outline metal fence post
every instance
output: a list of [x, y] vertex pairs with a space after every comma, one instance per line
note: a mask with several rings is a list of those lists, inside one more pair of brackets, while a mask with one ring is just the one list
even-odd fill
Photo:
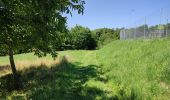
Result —
[[168, 18], [167, 16], [167, 20], [166, 31], [166, 37], [168, 37]]

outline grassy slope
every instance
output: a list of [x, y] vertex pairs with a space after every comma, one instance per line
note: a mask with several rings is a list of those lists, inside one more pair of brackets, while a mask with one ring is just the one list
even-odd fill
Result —
[[136, 41], [116, 41], [108, 45], [99, 51], [98, 52], [98, 61], [102, 63], [103, 65], [103, 70], [108, 80], [108, 84], [111, 84], [111, 87], [119, 89], [115, 92], [119, 92], [122, 91], [121, 88], [125, 94], [126, 95], [130, 95], [135, 94], [137, 98], [148, 99], [152, 98], [163, 99], [168, 99], [170, 91], [170, 77], [170, 40], [151, 40], [145, 41], [140, 40]]
[[[65, 68], [58, 73], [54, 73], [54, 77], [51, 83], [56, 85], [57, 88], [61, 83], [56, 83], [55, 80], [68, 78], [73, 81], [68, 83], [75, 83], [67, 86], [71, 88], [63, 87], [62, 91], [55, 88], [53, 88], [57, 96], [62, 98], [63, 96], [67, 97], [65, 99], [72, 97], [91, 99], [168, 99], [170, 96], [170, 66], [170, 40], [166, 39], [162, 40], [150, 40], [144, 41], [140, 40], [136, 41], [115, 41], [101, 49], [97, 51], [69, 51], [59, 52], [59, 55], [68, 55], [71, 60], [72, 64], [61, 65]], [[24, 55], [15, 55], [16, 62], [22, 61], [36, 61], [37, 57], [33, 56], [33, 54], [28, 54]], [[8, 64], [8, 57], [0, 57], [0, 65]], [[39, 95], [40, 91], [37, 90], [32, 96], [38, 98], [43, 97]], [[28, 90], [32, 90], [33, 86], [26, 91], [21, 93], [26, 94], [30, 94]], [[43, 86], [38, 86], [38, 81], [35, 87], [41, 89], [47, 85]], [[59, 94], [63, 92], [70, 92], [73, 94], [65, 93], [69, 96], [62, 94]], [[44, 59], [47, 60], [53, 60], [49, 56]], [[79, 92], [72, 91], [72, 87], [79, 91]], [[45, 93], [50, 96], [50, 93], [46, 91]], [[68, 82], [68, 80], [62, 83], [63, 84]], [[68, 73], [69, 77], [64, 75]], [[98, 71], [96, 73], [94, 69]]]

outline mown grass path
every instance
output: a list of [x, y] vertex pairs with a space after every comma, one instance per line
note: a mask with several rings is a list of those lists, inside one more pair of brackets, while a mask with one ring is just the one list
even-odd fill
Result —
[[82, 65], [90, 65], [88, 64], [97, 65], [98, 67], [98, 62], [96, 58], [96, 52], [98, 51], [87, 51], [86, 54], [83, 54], [84, 56], [82, 60], [81, 61]]

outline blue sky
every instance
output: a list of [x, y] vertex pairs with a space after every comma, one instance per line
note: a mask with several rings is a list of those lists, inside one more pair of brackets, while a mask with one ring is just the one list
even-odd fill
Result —
[[[156, 24], [163, 23], [167, 21], [166, 19], [169, 19], [170, 21], [170, 5], [170, 0], [85, 0], [86, 2], [85, 6], [85, 10], [84, 15], [78, 15], [77, 13], [73, 12], [73, 16], [67, 15], [68, 19], [68, 27], [72, 27], [76, 25], [76, 24], [88, 27], [91, 29], [93, 29], [105, 27], [111, 28], [122, 27], [131, 27], [139, 25], [145, 23], [152, 25], [152, 24]], [[146, 22], [145, 20], [146, 17]], [[162, 11], [162, 15], [161, 13]]]

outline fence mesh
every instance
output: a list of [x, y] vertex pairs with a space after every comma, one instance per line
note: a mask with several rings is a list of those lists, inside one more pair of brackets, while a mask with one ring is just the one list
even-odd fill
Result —
[[122, 29], [120, 32], [120, 38], [121, 40], [132, 39], [146, 39], [161, 38], [170, 36], [170, 22], [169, 24], [170, 16], [170, 9], [168, 8], [164, 9], [161, 9], [147, 16], [146, 16], [140, 20], [131, 25], [127, 26], [127, 27]]

